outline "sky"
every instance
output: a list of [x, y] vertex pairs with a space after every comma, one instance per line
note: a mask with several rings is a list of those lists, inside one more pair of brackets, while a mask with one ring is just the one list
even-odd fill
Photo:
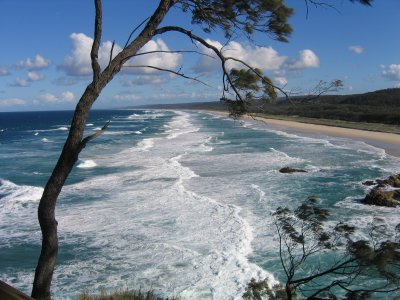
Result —
[[[308, 15], [304, 0], [286, 0], [287, 5], [294, 8], [295, 12], [289, 21], [294, 30], [288, 43], [277, 42], [266, 35], [256, 34], [250, 42], [244, 35], [237, 35], [228, 42], [221, 31], [205, 33], [196, 25], [192, 25], [190, 15], [174, 7], [161, 25], [174, 25], [186, 28], [218, 47], [223, 47], [224, 54], [242, 59], [254, 67], [260, 68], [276, 85], [290, 92], [306, 94], [322, 80], [328, 82], [339, 79], [343, 81], [343, 88], [338, 92], [342, 94], [362, 93], [382, 89], [400, 87], [400, 0], [375, 0], [371, 8], [345, 0], [325, 0], [335, 8], [309, 6]], [[94, 27], [94, 5], [92, 0], [0, 0], [0, 90], [0, 111], [72, 110], [91, 79], [90, 51]], [[129, 65], [150, 65], [182, 72], [188, 76], [197, 78], [206, 84], [176, 76], [171, 73], [139, 68], [125, 67], [102, 92], [93, 108], [115, 108], [147, 104], [217, 101], [222, 96], [222, 73], [217, 59], [195, 53], [159, 53], [154, 55], [144, 55], [129, 61]], [[131, 31], [155, 10], [159, 1], [119, 0], [103, 0], [103, 33], [99, 55], [99, 61], [102, 66], [108, 63], [112, 42], [115, 41], [114, 54], [123, 47]], [[165, 50], [186, 50], [210, 54], [204, 47], [195, 44], [184, 35], [168, 33], [157, 37], [144, 46], [142, 51]]]

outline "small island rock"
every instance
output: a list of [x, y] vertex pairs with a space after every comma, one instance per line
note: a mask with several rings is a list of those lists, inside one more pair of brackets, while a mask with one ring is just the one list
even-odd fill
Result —
[[387, 179], [377, 179], [376, 182], [372, 181], [366, 181], [362, 183], [368, 186], [377, 184], [370, 191], [363, 200], [363, 203], [371, 205], [394, 207], [400, 206], [400, 188], [400, 174], [398, 174], [389, 176]]
[[365, 204], [381, 206], [392, 207], [396, 207], [400, 205], [400, 190], [386, 191], [384, 191], [378, 187], [376, 187], [371, 190], [366, 196], [363, 201]]
[[278, 171], [281, 173], [290, 173], [288, 174], [292, 173], [299, 172], [305, 173], [306, 171], [301, 169], [297, 169], [289, 167], [285, 167], [283, 168], [282, 168]]

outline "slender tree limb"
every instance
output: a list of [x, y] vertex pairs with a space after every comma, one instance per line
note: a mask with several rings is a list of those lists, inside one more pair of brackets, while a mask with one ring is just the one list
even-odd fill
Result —
[[113, 52], [115, 44], [115, 39], [112, 44], [111, 51], [110, 49], [110, 54], [108, 66], [110, 66], [112, 60]]
[[245, 102], [243, 98], [233, 83], [231, 78], [227, 70], [226, 63], [226, 59], [225, 57], [218, 48], [208, 43], [202, 38], [194, 34], [190, 31], [180, 27], [176, 26], [167, 26], [158, 29], [155, 31], [155, 35], [164, 34], [162, 33], [174, 31], [175, 32], [179, 32], [184, 34], [193, 40], [197, 41], [206, 47], [210, 49], [218, 56], [221, 61], [223, 73], [230, 86], [234, 92], [238, 100], [243, 103]]
[[99, 136], [103, 134], [108, 127], [111, 121], [109, 120], [101, 129], [97, 131], [93, 134], [86, 137], [81, 141], [81, 150], [86, 147], [86, 144]]
[[159, 71], [171, 73], [187, 79], [193, 80], [203, 84], [207, 86], [211, 86], [195, 77], [192, 77], [184, 75], [184, 73], [180, 72], [181, 68], [177, 71], [171, 70], [149, 65], [125, 65], [122, 67], [137, 68], [147, 68], [154, 69]]
[[91, 50], [91, 61], [93, 72], [93, 82], [97, 82], [99, 78], [101, 70], [100, 67], [98, 60], [98, 52], [99, 50], [102, 33], [102, 5], [101, 0], [95, 0], [95, 20], [94, 35], [94, 39]]
[[149, 17], [148, 17], [142, 21], [139, 25], [132, 30], [124, 46], [124, 50], [127, 47], [133, 34], [146, 22], [151, 18]]
[[197, 54], [211, 58], [215, 59], [216, 58], [212, 56], [205, 53], [202, 53], [198, 51], [190, 50], [155, 50], [153, 51], [141, 52], [136, 54], [129, 58], [131, 58], [136, 57], [144, 55], [159, 53], [168, 53], [172, 54], [177, 53], [193, 53]]

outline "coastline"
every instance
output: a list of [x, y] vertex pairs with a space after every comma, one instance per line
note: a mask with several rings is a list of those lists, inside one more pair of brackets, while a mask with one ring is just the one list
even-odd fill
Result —
[[[400, 135], [398, 134], [373, 131], [364, 130], [322, 125], [284, 120], [273, 119], [257, 116], [245, 116], [241, 119], [248, 120], [256, 120], [264, 123], [274, 129], [278, 129], [289, 133], [302, 134], [322, 134], [330, 136], [347, 138], [361, 141], [378, 148], [384, 149], [387, 154], [400, 158]], [[207, 111], [210, 113], [218, 115], [228, 116], [228, 113], [219, 111]]]

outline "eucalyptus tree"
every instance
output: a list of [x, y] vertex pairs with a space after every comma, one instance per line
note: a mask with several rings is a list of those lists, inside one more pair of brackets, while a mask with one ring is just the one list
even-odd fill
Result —
[[[286, 5], [284, 0], [160, 0], [152, 15], [147, 18], [136, 28], [130, 34], [125, 45], [119, 53], [113, 53], [114, 45], [111, 49], [110, 57], [108, 65], [102, 69], [99, 63], [99, 51], [102, 35], [102, 5], [101, 0], [94, 0], [95, 13], [94, 26], [94, 38], [90, 53], [92, 72], [92, 79], [85, 89], [76, 106], [68, 135], [59, 158], [47, 183], [40, 201], [38, 211], [38, 217], [42, 233], [42, 243], [40, 255], [36, 269], [32, 292], [32, 296], [37, 299], [51, 299], [50, 288], [58, 251], [57, 222], [55, 216], [55, 211], [57, 199], [68, 176], [77, 160], [80, 153], [85, 147], [89, 141], [101, 134], [106, 129], [107, 124], [98, 132], [93, 135], [84, 137], [84, 130], [90, 109], [102, 91], [131, 58], [139, 55], [139, 50], [153, 38], [169, 32], [181, 34], [213, 51], [220, 61], [223, 74], [223, 92], [222, 99], [233, 105], [233, 116], [246, 112], [246, 108], [255, 92], [260, 91], [260, 87], [251, 86], [247, 87], [240, 85], [237, 79], [250, 72], [254, 73], [256, 80], [264, 84], [264, 96], [271, 98], [277, 97], [273, 85], [263, 74], [233, 57], [226, 57], [221, 50], [207, 42], [206, 39], [195, 34], [189, 29], [181, 27], [177, 24], [166, 26], [161, 25], [166, 15], [174, 8], [191, 15], [193, 25], [201, 27], [206, 36], [216, 30], [222, 30], [227, 39], [232, 39], [236, 33], [245, 34], [250, 40], [254, 33], [260, 33], [277, 40], [287, 42], [292, 30], [288, 21], [293, 9]], [[245, 74], [232, 74], [226, 64], [233, 60], [242, 63], [244, 68], [250, 70]], [[305, 0], [306, 5], [323, 5], [322, 1]], [[163, 70], [170, 72], [186, 77], [181, 71]], [[361, 3], [370, 4], [371, 0], [357, 0]], [[151, 69], [156, 66], [146, 66]], [[228, 95], [234, 95], [232, 100]]]

